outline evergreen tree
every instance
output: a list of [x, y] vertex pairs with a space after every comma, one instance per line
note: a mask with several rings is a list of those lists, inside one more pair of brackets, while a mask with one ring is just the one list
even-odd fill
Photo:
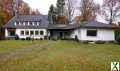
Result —
[[57, 15], [60, 16], [64, 16], [64, 12], [65, 0], [57, 0]]
[[48, 15], [49, 23], [51, 24], [55, 24], [56, 12], [56, 8], [52, 5], [51, 4]]

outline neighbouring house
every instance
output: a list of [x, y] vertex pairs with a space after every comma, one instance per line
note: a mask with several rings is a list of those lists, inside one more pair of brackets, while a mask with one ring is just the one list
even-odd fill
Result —
[[44, 39], [46, 37], [62, 39], [76, 39], [76, 38], [81, 41], [114, 41], [115, 39], [115, 35], [114, 31], [116, 28], [116, 26], [115, 25], [107, 24], [95, 21], [91, 21], [78, 24], [77, 23], [73, 24], [49, 24], [48, 19], [49, 18], [45, 15], [36, 15], [38, 16], [32, 15], [25, 15], [21, 16], [16, 16], [9, 21], [7, 25], [5, 25], [5, 37], [8, 38], [12, 38], [16, 37], [16, 35], [21, 39], [26, 39], [28, 37], [36, 39]]

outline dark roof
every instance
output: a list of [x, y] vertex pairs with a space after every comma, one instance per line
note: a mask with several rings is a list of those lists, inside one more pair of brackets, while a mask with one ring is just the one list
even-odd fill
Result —
[[[46, 15], [18, 15], [20, 16], [16, 16], [11, 19], [5, 26], [7, 28], [16, 28], [25, 29], [30, 28], [28, 29], [41, 28], [47, 28], [49, 23], [48, 20], [48, 16]], [[27, 26], [21, 25], [22, 26], [13, 24], [18, 21], [20, 22], [31, 21], [41, 21], [41, 24], [38, 26], [31, 25]]]
[[48, 29], [72, 29], [76, 28], [76, 25], [74, 24], [65, 25], [63, 24], [49, 24]]
[[[108, 29], [112, 29], [116, 28], [116, 26], [111, 24], [102, 23], [97, 21], [92, 21], [86, 22], [79, 24], [70, 24], [66, 25], [58, 24], [49, 24], [48, 20], [48, 16], [46, 15], [18, 15], [20, 16], [16, 16], [11, 19], [5, 26], [5, 28], [12, 28], [27, 29], [32, 29], [36, 28], [37, 29], [41, 28], [52, 29], [68, 29], [83, 28], [101, 28], [104, 29], [102, 28]], [[21, 21], [19, 22], [24, 21], [41, 21], [41, 24], [39, 26], [33, 25], [29, 25], [23, 26], [25, 25], [19, 26], [21, 25], [17, 25], [13, 24], [17, 21]]]
[[108, 24], [96, 21], [87, 21], [89, 22], [85, 22], [79, 27], [86, 28], [101, 28], [112, 29], [117, 28], [117, 26], [113, 24]]
[[108, 29], [114, 29], [118, 27], [115, 25], [103, 23], [96, 21], [88, 21], [90, 22], [86, 22], [79, 24], [71, 24], [67, 25], [55, 24], [50, 24], [48, 29], [69, 29], [82, 28], [95, 28]]

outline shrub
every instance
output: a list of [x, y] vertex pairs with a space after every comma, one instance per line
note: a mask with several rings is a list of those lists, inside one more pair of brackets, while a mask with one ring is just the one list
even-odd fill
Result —
[[99, 44], [105, 44], [105, 41], [97, 41], [94, 43]]
[[89, 44], [89, 41], [81, 41], [81, 43], [85, 44]]
[[25, 38], [21, 38], [21, 40], [25, 40]]
[[75, 39], [75, 41], [79, 42], [78, 36], [76, 34]]
[[59, 39], [58, 38], [57, 36], [53, 36], [55, 37], [50, 38], [55, 41]]
[[31, 40], [31, 38], [29, 37], [27, 37], [26, 40]]
[[119, 36], [117, 36], [116, 40], [120, 45], [120, 34]]
[[17, 35], [15, 35], [15, 40], [19, 40], [19, 36]]

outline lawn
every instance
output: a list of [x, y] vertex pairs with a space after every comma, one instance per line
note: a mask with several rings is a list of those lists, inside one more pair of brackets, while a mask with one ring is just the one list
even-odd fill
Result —
[[1, 53], [0, 54], [0, 71], [111, 71], [110, 65], [111, 61], [120, 61], [120, 45], [114, 44], [84, 44], [78, 43], [74, 41], [60, 41], [62, 40], [56, 41], [33, 41], [35, 42], [27, 41], [18, 41], [12, 40], [14, 41], [8, 40], [10, 41], [0, 41], [0, 52], [3, 52]]

